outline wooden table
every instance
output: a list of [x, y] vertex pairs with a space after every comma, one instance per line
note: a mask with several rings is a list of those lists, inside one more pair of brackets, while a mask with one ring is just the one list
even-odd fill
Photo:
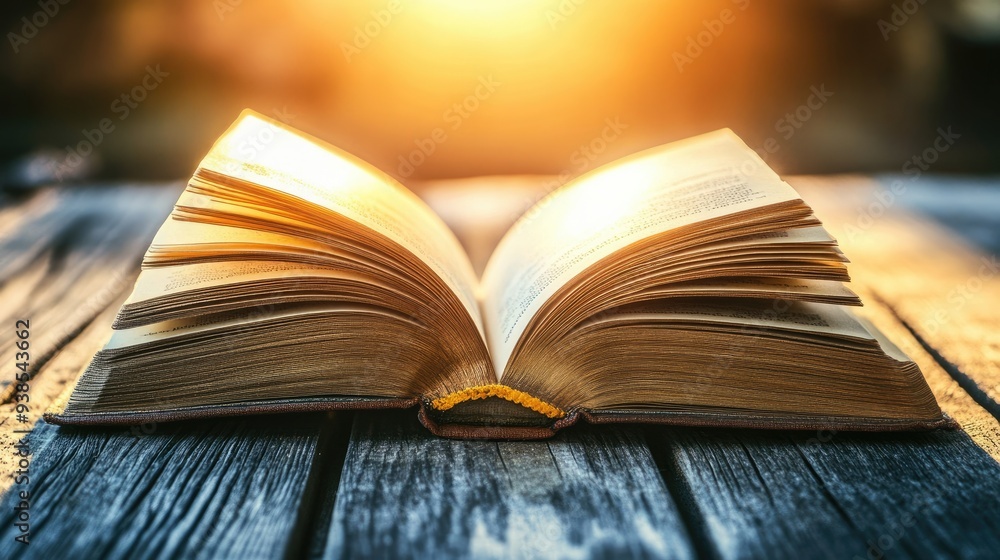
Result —
[[[414, 411], [270, 416], [104, 429], [58, 428], [35, 420], [105, 341], [113, 315], [132, 285], [142, 253], [179, 192], [180, 185], [96, 185], [46, 189], [28, 196], [5, 198], [0, 213], [0, 363], [4, 366], [0, 432], [3, 503], [0, 509], [0, 558], [249, 557], [617, 557], [805, 558], [997, 557], [1000, 553], [1000, 375], [1000, 271], [993, 266], [1000, 251], [1000, 181], [845, 177], [803, 177], [792, 180], [843, 244], [868, 316], [920, 364], [943, 409], [959, 421], [964, 430], [903, 434], [876, 434], [591, 426], [570, 429], [545, 442], [454, 441], [435, 438], [416, 423]], [[429, 184], [420, 190], [464, 239], [479, 267], [498, 234], [481, 226], [490, 219], [500, 227], [540, 194], [541, 178], [490, 178]], [[32, 353], [29, 414], [20, 420], [13, 411], [14, 321], [30, 318]], [[17, 468], [14, 446], [31, 426], [29, 483], [17, 484], [8, 474]], [[15, 543], [18, 491], [29, 489], [30, 545]]]

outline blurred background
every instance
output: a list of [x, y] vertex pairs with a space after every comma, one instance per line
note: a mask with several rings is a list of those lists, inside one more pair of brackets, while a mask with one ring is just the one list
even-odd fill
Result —
[[699, 0], [355, 0], [351, 1], [177, 0], [39, 0], [4, 3], [2, 21], [7, 43], [0, 51], [1, 104], [0, 153], [5, 185], [26, 185], [53, 180], [187, 178], [217, 136], [247, 107], [285, 121], [360, 156], [406, 182], [489, 174], [576, 174], [641, 149], [723, 127], [731, 127], [781, 173], [897, 172], [944, 133], [960, 135], [932, 164], [934, 172], [1000, 172], [1000, 0]]

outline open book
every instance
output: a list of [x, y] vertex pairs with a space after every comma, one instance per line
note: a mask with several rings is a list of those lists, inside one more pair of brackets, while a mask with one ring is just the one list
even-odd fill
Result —
[[579, 420], [813, 429], [824, 428], [887, 430], [930, 428], [948, 424], [917, 366], [876, 330], [848, 310], [861, 302], [847, 287], [847, 260], [806, 203], [731, 131], [724, 130], [640, 152], [579, 177], [536, 203], [504, 236], [479, 279], [456, 237], [428, 206], [385, 173], [340, 150], [248, 110], [212, 147], [150, 246], [133, 292], [121, 309], [108, 345], [96, 354], [71, 394], [46, 415], [51, 422], [70, 424], [132, 423], [259, 412], [416, 407], [424, 425], [445, 436], [519, 438], [544, 437]]

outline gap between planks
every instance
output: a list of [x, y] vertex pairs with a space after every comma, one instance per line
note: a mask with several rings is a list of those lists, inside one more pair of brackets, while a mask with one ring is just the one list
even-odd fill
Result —
[[[980, 414], [976, 413], [975, 408], [965, 409], [963, 401], [969, 398], [960, 387], [955, 392], [954, 387], [949, 387], [947, 383], [942, 382], [937, 384], [935, 393], [942, 405], [946, 410], [962, 423], [965, 428], [976, 438], [976, 435], [971, 428], [982, 425], [986, 428], [977, 441], [982, 447], [986, 443], [992, 442], [995, 451], [996, 437], [995, 439], [996, 430], [995, 425], [997, 420], [992, 418], [992, 425], [980, 424], [983, 419]], [[935, 376], [948, 378], [947, 373], [940, 369], [939, 365], [936, 369], [928, 364], [932, 363], [936, 365], [932, 358], [928, 363], [928, 358], [925, 354], [918, 362], [934, 387], [935, 383], [930, 378]], [[322, 462], [318, 462], [315, 456], [309, 457], [310, 470], [315, 473], [317, 469], [322, 470]], [[307, 526], [311, 524], [322, 524], [321, 520], [314, 523], [311, 519], [316, 519], [309, 515], [299, 516], [299, 521], [297, 522]], [[890, 323], [884, 318], [875, 320], [877, 324], [888, 332], [891, 328], [887, 328], [885, 325]], [[899, 343], [902, 338], [900, 334], [889, 333], [891, 337]], [[330, 545], [331, 541], [327, 541], [326, 549], [337, 550], [336, 544]], [[669, 467], [671, 464], [676, 467], [677, 461], [671, 463], [664, 462], [661, 466], [666, 465]], [[903, 348], [912, 355], [915, 355], [914, 349], [909, 348]], [[680, 473], [675, 470], [668, 472]], [[896, 328], [902, 327], [897, 323]], [[517, 460], [512, 463], [517, 465]], [[909, 340], [913, 342], [911, 335]], [[335, 504], [341, 501], [335, 500]], [[496, 447], [498, 453], [500, 448]], [[918, 345], [917, 349], [922, 350]], [[905, 345], [906, 341], [900, 345]], [[718, 554], [724, 556], [726, 554]]]

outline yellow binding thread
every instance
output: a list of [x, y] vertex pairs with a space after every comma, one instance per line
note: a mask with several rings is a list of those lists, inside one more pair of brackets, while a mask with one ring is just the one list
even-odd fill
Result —
[[446, 411], [458, 404], [466, 401], [484, 399], [490, 397], [498, 397], [525, 407], [549, 418], [562, 418], [567, 414], [562, 410], [529, 394], [501, 384], [490, 384], [470, 387], [431, 401], [433, 408], [439, 411]]

